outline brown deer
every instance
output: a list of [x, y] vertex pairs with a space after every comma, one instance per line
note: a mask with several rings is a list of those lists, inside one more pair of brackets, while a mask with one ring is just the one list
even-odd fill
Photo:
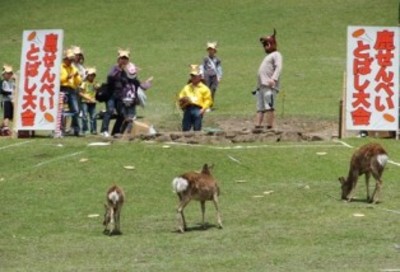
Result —
[[108, 190], [106, 194], [107, 203], [105, 205], [105, 211], [103, 224], [105, 228], [103, 232], [104, 234], [113, 235], [118, 235], [122, 234], [120, 227], [120, 215], [122, 207], [124, 203], [125, 197], [123, 189], [116, 185], [112, 185]]
[[[341, 198], [348, 201], [351, 201], [354, 194], [359, 176], [365, 174], [367, 194], [367, 201], [374, 204], [377, 203], [383, 184], [381, 177], [388, 159], [388, 155], [382, 146], [377, 143], [369, 143], [359, 148], [352, 156], [350, 163], [350, 167], [347, 179], [340, 177], [339, 180], [341, 184], [341, 188], [342, 194]], [[376, 181], [375, 189], [371, 198], [369, 188], [369, 180], [371, 173]]]
[[193, 171], [184, 173], [178, 177], [174, 178], [172, 184], [173, 190], [178, 196], [180, 201], [177, 210], [179, 224], [178, 229], [183, 234], [187, 227], [183, 211], [187, 204], [193, 199], [200, 201], [202, 214], [202, 226], [205, 228], [204, 218], [205, 220], [205, 202], [208, 200], [212, 200], [214, 204], [217, 214], [218, 227], [222, 229], [222, 223], [218, 204], [219, 188], [216, 181], [210, 171], [214, 167], [206, 165], [205, 163], [200, 173]]

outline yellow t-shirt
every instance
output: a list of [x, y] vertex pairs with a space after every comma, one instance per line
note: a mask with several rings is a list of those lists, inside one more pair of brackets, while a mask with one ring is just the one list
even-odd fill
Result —
[[[75, 89], [75, 90], [78, 88], [82, 81], [81, 77], [77, 69], [73, 66], [68, 66], [64, 64], [66, 63], [62, 63], [61, 67], [60, 76], [60, 85], [65, 87], [69, 87]], [[68, 78], [69, 75], [73, 75], [72, 77]]]
[[96, 88], [95, 90], [96, 83], [94, 82], [90, 82], [86, 80], [84, 80], [80, 86], [79, 89], [80, 89], [80, 93], [82, 98], [82, 102], [87, 103], [94, 103], [95, 101]]
[[179, 99], [183, 97], [187, 97], [190, 99], [192, 103], [204, 109], [208, 109], [212, 104], [212, 98], [210, 89], [204, 84], [201, 81], [198, 85], [194, 85], [191, 83], [187, 84], [180, 92], [179, 95]]

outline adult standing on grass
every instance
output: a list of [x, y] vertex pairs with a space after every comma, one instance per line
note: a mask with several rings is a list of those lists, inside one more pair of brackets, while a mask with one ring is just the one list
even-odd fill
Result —
[[265, 116], [267, 127], [267, 129], [271, 129], [274, 127], [276, 98], [279, 91], [280, 79], [282, 68], [282, 54], [277, 50], [276, 31], [275, 28], [273, 35], [261, 37], [260, 41], [267, 55], [260, 64], [258, 71], [257, 89], [256, 93], [257, 99], [257, 112], [255, 124], [256, 128], [262, 128], [262, 124]]
[[69, 110], [73, 115], [71, 122], [71, 127], [73, 130], [75, 136], [80, 136], [80, 128], [78, 118], [79, 113], [78, 96], [78, 88], [82, 82], [82, 79], [78, 71], [72, 64], [75, 58], [75, 55], [71, 49], [68, 49], [64, 51], [63, 61], [61, 66], [60, 87], [60, 91], [64, 93], [68, 104]]
[[122, 106], [122, 99], [121, 101], [123, 87], [128, 81], [127, 75], [125, 69], [129, 62], [130, 57], [130, 53], [128, 50], [124, 50], [120, 49], [118, 52], [117, 64], [112, 67], [109, 72], [107, 76], [108, 91], [110, 96], [106, 103], [106, 111], [104, 115], [101, 130], [101, 135], [105, 137], [110, 137], [109, 131], [109, 127], [110, 121], [112, 116], [115, 111], [117, 112], [117, 118], [113, 129], [112, 134], [120, 133], [121, 125], [122, 127], [123, 117], [121, 112]]
[[217, 42], [207, 42], [207, 48], [208, 56], [204, 57], [203, 62], [201, 66], [201, 70], [205, 84], [209, 87], [210, 91], [211, 91], [213, 104], [211, 106], [213, 109], [215, 101], [215, 96], [218, 86], [223, 74], [222, 69], [221, 60], [216, 56], [217, 52]]
[[191, 130], [192, 127], [194, 131], [200, 131], [202, 126], [202, 120], [205, 113], [210, 107], [212, 104], [212, 98], [210, 89], [202, 82], [202, 77], [199, 65], [191, 65], [190, 78], [189, 83], [180, 91], [179, 96], [179, 105], [183, 111], [182, 130], [187, 131]]

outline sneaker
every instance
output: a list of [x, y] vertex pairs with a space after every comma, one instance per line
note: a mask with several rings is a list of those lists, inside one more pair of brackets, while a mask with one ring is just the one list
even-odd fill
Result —
[[107, 138], [110, 137], [110, 134], [106, 131], [105, 131], [101, 133], [101, 137], [102, 136]]

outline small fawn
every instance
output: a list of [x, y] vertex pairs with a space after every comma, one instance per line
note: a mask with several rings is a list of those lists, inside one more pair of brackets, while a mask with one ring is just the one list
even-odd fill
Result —
[[116, 185], [114, 185], [108, 189], [106, 195], [107, 203], [103, 205], [105, 206], [105, 211], [103, 224], [105, 228], [103, 232], [104, 234], [113, 235], [118, 235], [122, 234], [120, 227], [120, 215], [122, 207], [124, 203], [125, 197], [123, 189]]
[[[377, 143], [369, 143], [359, 148], [352, 156], [350, 163], [350, 167], [347, 179], [340, 177], [339, 180], [341, 184], [341, 188], [342, 194], [341, 198], [346, 200], [351, 201], [354, 194], [359, 176], [365, 174], [367, 194], [367, 201], [374, 204], [377, 203], [383, 184], [381, 177], [388, 159], [388, 155], [382, 146]], [[371, 173], [376, 181], [375, 189], [371, 198], [369, 188], [369, 180]]]
[[209, 166], [205, 163], [200, 173], [193, 171], [184, 173], [178, 177], [174, 178], [172, 184], [173, 190], [178, 196], [180, 201], [177, 210], [179, 224], [178, 229], [183, 234], [187, 227], [183, 211], [187, 204], [193, 199], [200, 201], [202, 214], [202, 226], [205, 228], [204, 218], [205, 220], [205, 202], [208, 200], [212, 200], [214, 204], [217, 214], [218, 227], [222, 229], [222, 223], [218, 204], [219, 188], [215, 179], [211, 174], [210, 170], [214, 166]]

